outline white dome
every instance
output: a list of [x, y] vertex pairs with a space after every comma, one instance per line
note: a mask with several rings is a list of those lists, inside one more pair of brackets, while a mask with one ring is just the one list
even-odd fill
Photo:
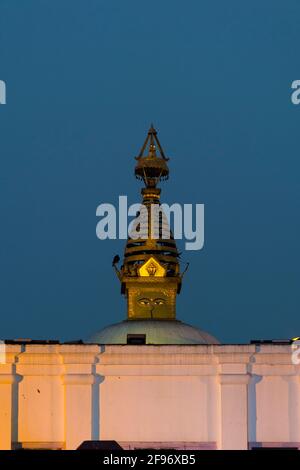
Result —
[[127, 344], [127, 334], [146, 334], [146, 344], [194, 344], [219, 344], [219, 341], [213, 336], [206, 332], [177, 320], [152, 320], [128, 320], [117, 323], [104, 328], [89, 337], [86, 343], [107, 344]]

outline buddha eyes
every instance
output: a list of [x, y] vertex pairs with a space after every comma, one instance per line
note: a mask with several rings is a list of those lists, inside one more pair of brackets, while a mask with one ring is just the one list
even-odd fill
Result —
[[139, 303], [144, 306], [146, 305], [149, 305], [150, 304], [150, 300], [145, 298], [141, 299], [140, 298]]
[[153, 305], [162, 305], [166, 302], [163, 301], [165, 300], [160, 298], [151, 299], [147, 298], [143, 298], [139, 300], [139, 304], [144, 306]]

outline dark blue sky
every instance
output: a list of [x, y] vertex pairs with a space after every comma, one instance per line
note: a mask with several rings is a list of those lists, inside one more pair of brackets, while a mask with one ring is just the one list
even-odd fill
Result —
[[134, 158], [141, 146], [151, 121], [157, 127], [162, 145], [170, 159], [171, 176], [162, 193], [164, 202], [205, 203], [205, 249], [184, 254], [190, 265], [178, 303], [178, 317], [209, 331], [224, 342], [247, 342], [253, 338], [279, 338], [300, 335], [299, 178], [299, 150], [300, 106], [291, 104], [291, 82], [300, 78], [299, 29], [300, 5], [299, 0], [253, 0], [247, 3], [236, 0], [153, 1], [49, 0], [0, 0], [0, 79], [7, 83], [7, 105], [0, 107], [0, 307], [1, 317], [0, 338], [30, 337], [67, 340], [85, 337], [105, 325], [122, 320], [125, 315], [125, 302], [111, 266], [112, 255], [123, 252], [124, 241], [99, 241], [95, 234], [97, 205], [103, 202], [117, 203], [119, 194], [128, 194], [131, 203], [139, 201], [140, 184], [133, 177]]

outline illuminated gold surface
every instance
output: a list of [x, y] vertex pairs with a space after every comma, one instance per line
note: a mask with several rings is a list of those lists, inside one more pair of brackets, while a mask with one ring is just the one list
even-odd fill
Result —
[[166, 274], [166, 270], [154, 257], [150, 257], [138, 270], [139, 276], [144, 277], [164, 277]]
[[175, 319], [176, 317], [175, 311], [177, 287], [175, 283], [169, 285], [164, 283], [150, 282], [145, 282], [141, 283], [134, 283], [128, 286], [127, 296], [128, 308], [128, 319], [132, 320], [135, 319]]

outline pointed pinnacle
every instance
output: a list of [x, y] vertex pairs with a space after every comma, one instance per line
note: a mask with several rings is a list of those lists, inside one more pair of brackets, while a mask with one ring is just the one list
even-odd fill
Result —
[[157, 135], [155, 134], [157, 134], [157, 132], [154, 127], [152, 122], [149, 130], [148, 133], [149, 134]]

